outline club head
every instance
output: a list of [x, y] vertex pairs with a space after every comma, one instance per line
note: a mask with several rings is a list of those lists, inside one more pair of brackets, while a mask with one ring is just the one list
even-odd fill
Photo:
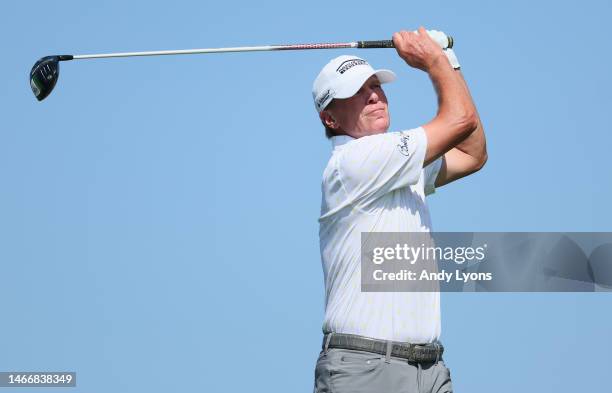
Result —
[[59, 66], [60, 56], [47, 56], [38, 60], [31, 69], [30, 76], [30, 85], [32, 90], [38, 101], [42, 101], [44, 99], [51, 93], [55, 86], [59, 77]]

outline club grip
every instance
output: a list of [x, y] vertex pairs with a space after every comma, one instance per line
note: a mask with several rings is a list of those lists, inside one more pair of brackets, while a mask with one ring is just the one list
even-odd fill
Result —
[[[442, 32], [438, 31], [428, 31], [428, 33], [432, 39], [438, 43], [443, 49], [452, 48], [454, 43], [452, 36], [447, 35]], [[394, 48], [393, 40], [379, 40], [377, 41], [358, 41], [358, 48]]]
[[392, 40], [380, 40], [376, 41], [358, 41], [358, 48], [394, 48], [394, 45]]

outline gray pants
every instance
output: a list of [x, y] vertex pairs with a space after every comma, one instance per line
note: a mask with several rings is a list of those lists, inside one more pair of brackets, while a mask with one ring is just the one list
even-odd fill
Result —
[[316, 364], [314, 393], [358, 393], [362, 392], [379, 393], [452, 393], [450, 372], [441, 358], [438, 362], [426, 363], [413, 363], [401, 358], [387, 357], [373, 353], [362, 351], [332, 348], [325, 353], [322, 349]]

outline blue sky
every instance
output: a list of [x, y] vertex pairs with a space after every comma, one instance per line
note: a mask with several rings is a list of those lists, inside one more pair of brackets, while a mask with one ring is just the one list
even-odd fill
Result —
[[[318, 244], [320, 178], [331, 149], [311, 103], [311, 83], [322, 65], [339, 54], [352, 53], [365, 57], [376, 67], [394, 69], [399, 79], [386, 87], [394, 131], [419, 126], [435, 115], [435, 94], [426, 75], [405, 65], [392, 50], [282, 52], [76, 61], [61, 64], [60, 82], [51, 96], [39, 104], [28, 86], [28, 73], [35, 60], [45, 55], [273, 44], [388, 39], [394, 31], [424, 26], [454, 35], [455, 48], [483, 121], [488, 140], [489, 162], [479, 174], [440, 189], [429, 201], [435, 228], [440, 231], [611, 231], [612, 167], [608, 150], [612, 140], [609, 118], [611, 79], [608, 23], [612, 8], [608, 1], [558, 2], [306, 2], [132, 2], [4, 2], [0, 18], [2, 69], [0, 148], [0, 306], [4, 312], [0, 329], [0, 371], [71, 370], [78, 373], [78, 387], [70, 391], [312, 391], [314, 366], [320, 343], [324, 296]], [[443, 293], [443, 340], [456, 391], [486, 392], [602, 390], [609, 367], [612, 298], [607, 294], [505, 294]]]

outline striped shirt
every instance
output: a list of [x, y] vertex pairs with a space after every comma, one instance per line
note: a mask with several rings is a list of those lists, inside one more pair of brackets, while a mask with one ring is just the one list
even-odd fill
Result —
[[346, 135], [332, 137], [333, 153], [323, 174], [322, 185], [322, 200], [319, 235], [326, 294], [323, 332], [356, 334], [379, 339], [423, 343], [438, 341], [440, 334], [440, 292], [361, 292], [361, 232], [419, 232], [431, 230], [431, 222], [425, 196], [434, 192], [434, 183], [442, 162], [441, 158], [424, 168], [423, 164], [427, 146], [427, 139], [424, 129], [420, 127], [408, 131], [379, 134], [355, 139]]

